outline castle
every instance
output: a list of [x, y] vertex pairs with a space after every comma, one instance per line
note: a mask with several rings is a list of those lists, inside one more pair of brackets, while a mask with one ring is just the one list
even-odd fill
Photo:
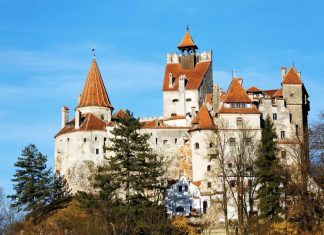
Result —
[[[216, 128], [221, 131], [223, 143], [227, 146], [237, 146], [242, 139], [241, 134], [243, 129], [253, 134], [244, 137], [245, 146], [254, 146], [254, 140], [260, 139], [262, 126], [265, 118], [269, 115], [275, 124], [280, 147], [280, 158], [284, 161], [289, 161], [289, 150], [285, 147], [288, 138], [292, 136], [302, 138], [307, 127], [309, 106], [308, 95], [301, 78], [301, 73], [293, 67], [288, 69], [281, 67], [281, 78], [277, 79], [279, 88], [263, 90], [253, 86], [244, 90], [242, 78], [233, 77], [226, 91], [221, 90], [217, 84], [213, 84], [213, 51], [198, 53], [198, 48], [187, 29], [182, 40], [178, 46], [179, 53], [167, 54], [165, 71], [162, 85], [163, 107], [163, 116], [154, 118], [141, 118], [142, 132], [150, 134], [149, 144], [156, 153], [164, 157], [168, 170], [167, 175], [168, 179], [180, 180], [196, 186], [200, 191], [203, 198], [211, 198], [211, 192], [219, 190], [220, 185], [216, 177], [209, 176], [218, 166], [214, 160], [219, 153], [216, 146], [221, 144], [215, 133]], [[55, 135], [55, 169], [66, 178], [73, 192], [80, 190], [92, 191], [92, 184], [89, 178], [103, 159], [110, 154], [102, 147], [110, 145], [111, 131], [119, 120], [125, 113], [122, 109], [115, 112], [105, 87], [97, 62], [93, 58], [84, 87], [77, 104], [74, 118], [69, 119], [69, 107], [62, 107], [62, 123], [61, 130]], [[229, 156], [225, 166], [229, 168], [233, 165]], [[210, 200], [204, 199], [204, 208], [210, 206]], [[228, 157], [232, 150], [228, 148], [225, 152]]]

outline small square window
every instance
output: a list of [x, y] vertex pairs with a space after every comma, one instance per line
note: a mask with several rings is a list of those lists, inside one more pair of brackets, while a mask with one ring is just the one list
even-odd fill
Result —
[[230, 187], [235, 187], [236, 183], [235, 180], [230, 180], [229, 184], [230, 182]]
[[163, 144], [167, 144], [168, 140], [163, 140]]
[[84, 144], [86, 142], [86, 138], [84, 138], [83, 140]]
[[99, 154], [99, 149], [96, 149], [96, 154]]
[[245, 144], [248, 146], [250, 146], [252, 142], [251, 138], [246, 138], [245, 140]]
[[235, 138], [230, 138], [230, 146], [235, 146], [235, 142], [236, 142]]
[[67, 142], [69, 142], [70, 138], [67, 138]]
[[277, 120], [277, 113], [273, 113], [273, 120]]
[[195, 149], [199, 149], [199, 143], [195, 143]]
[[211, 165], [207, 165], [207, 171], [211, 171]]
[[97, 137], [95, 137], [95, 141], [97, 141]]
[[188, 192], [188, 185], [185, 185], [185, 187], [184, 191], [187, 192]]
[[211, 182], [208, 182], [207, 184], [207, 188], [211, 188]]

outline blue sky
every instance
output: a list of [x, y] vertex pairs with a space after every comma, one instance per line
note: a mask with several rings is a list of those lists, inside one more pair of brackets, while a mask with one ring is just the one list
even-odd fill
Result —
[[280, 1], [245, 0], [207, 1], [184, 0], [94, 1], [71, 0], [67, 1], [26, 0], [0, 0], [0, 156], [0, 184], [8, 193], [12, 193], [11, 178], [14, 172], [13, 165], [24, 146], [33, 143], [48, 157], [50, 167], [53, 167], [54, 143], [54, 136], [60, 127], [60, 107], [66, 104], [73, 111], [83, 86], [92, 57], [91, 49], [96, 47], [96, 57], [111, 100], [115, 108], [129, 108], [138, 116], [158, 116], [162, 114], [162, 96], [161, 89], [167, 52], [177, 52], [176, 47], [184, 35], [186, 24], [189, 24], [191, 35], [201, 51], [213, 49], [214, 82], [226, 89], [231, 79], [231, 72], [234, 67], [237, 71], [237, 75], [244, 78], [244, 88], [254, 85], [262, 89], [280, 88], [280, 66], [290, 66], [294, 63], [296, 68], [302, 70], [302, 78], [310, 95], [311, 106], [310, 119], [316, 118], [319, 111], [323, 109], [324, 91], [322, 84], [324, 73], [324, 32], [323, 28], [324, 16], [324, 2], [320, 0]]

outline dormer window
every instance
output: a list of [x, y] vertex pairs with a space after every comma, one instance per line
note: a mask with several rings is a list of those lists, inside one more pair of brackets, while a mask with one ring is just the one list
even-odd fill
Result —
[[174, 81], [175, 80], [172, 74], [173, 73], [169, 73], [169, 86], [170, 88], [173, 87]]

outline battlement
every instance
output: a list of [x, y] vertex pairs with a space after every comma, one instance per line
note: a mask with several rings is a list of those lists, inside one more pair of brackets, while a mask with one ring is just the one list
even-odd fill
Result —
[[[208, 51], [208, 52], [205, 51], [199, 54], [198, 52], [195, 56], [198, 63], [200, 62], [211, 61], [212, 59], [212, 51]], [[173, 53], [167, 53], [167, 64], [173, 64], [180, 63], [180, 59], [183, 55], [181, 54]]]

